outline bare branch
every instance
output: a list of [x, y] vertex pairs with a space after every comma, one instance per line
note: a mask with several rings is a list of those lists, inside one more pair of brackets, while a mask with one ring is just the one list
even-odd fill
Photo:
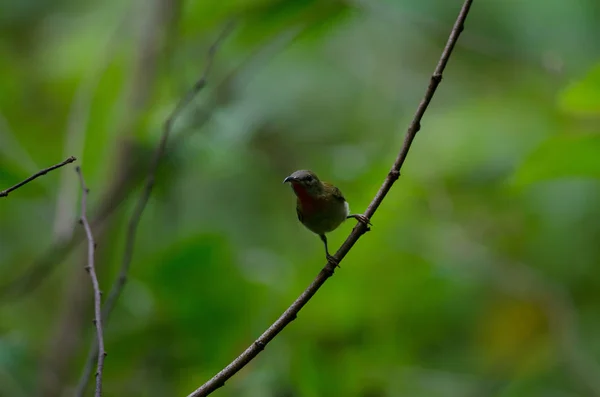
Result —
[[73, 162], [76, 161], [76, 157], [71, 156], [60, 163], [47, 168], [40, 171], [21, 182], [7, 189], [0, 192], [0, 197], [6, 197], [13, 191], [32, 181], [37, 178], [46, 174], [49, 172]]
[[[128, 224], [123, 259], [118, 277], [113, 284], [106, 300], [102, 313], [102, 321], [107, 321], [127, 281], [127, 277], [132, 259], [138, 225], [153, 188], [156, 174], [160, 161], [166, 150], [167, 142], [172, 130], [173, 124], [182, 111], [198, 94], [206, 86], [209, 73], [210, 73], [216, 52], [222, 42], [234, 28], [234, 20], [227, 22], [225, 27], [208, 50], [206, 65], [200, 77], [183, 97], [179, 101], [170, 115], [165, 122], [162, 135], [153, 157], [147, 176], [144, 188], [138, 200]], [[82, 396], [89, 380], [94, 360], [98, 354], [98, 345], [94, 340], [89, 351], [85, 366], [76, 390], [76, 396]]]
[[[238, 372], [261, 352], [271, 340], [277, 336], [290, 322], [294, 320], [299, 312], [334, 272], [336, 266], [331, 260], [325, 266], [311, 284], [273, 324], [250, 346], [240, 355], [210, 380], [187, 396], [190, 397], [202, 397], [207, 396], [224, 385], [226, 381]], [[465, 0], [450, 35], [437, 66], [434, 71], [425, 94], [418, 107], [411, 123], [408, 128], [403, 145], [387, 177], [364, 214], [367, 218], [371, 218], [393, 185], [400, 175], [400, 171], [413, 141], [420, 128], [420, 122], [442, 78], [442, 74], [460, 34], [464, 28], [464, 23], [473, 0]], [[359, 222], [334, 256], [338, 263], [341, 261], [358, 240], [367, 230], [367, 225]]]
[[101, 293], [99, 284], [95, 269], [94, 258], [95, 244], [90, 225], [87, 218], [87, 198], [89, 191], [87, 187], [80, 167], [76, 167], [76, 171], [79, 176], [82, 191], [81, 206], [81, 222], [84, 228], [88, 242], [88, 262], [85, 269], [89, 273], [92, 283], [94, 294], [94, 305], [95, 317], [94, 322], [97, 334], [97, 343], [100, 353], [97, 359], [96, 386], [95, 393], [95, 397], [101, 397], [102, 392], [102, 378], [105, 354], [102, 323], [101, 300]]

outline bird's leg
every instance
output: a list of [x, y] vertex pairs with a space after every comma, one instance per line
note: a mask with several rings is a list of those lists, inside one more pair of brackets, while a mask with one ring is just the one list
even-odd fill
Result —
[[325, 235], [326, 234], [319, 234], [319, 236], [323, 242], [325, 247], [326, 255], [326, 257], [328, 261], [333, 263], [336, 267], [340, 267], [339, 264], [338, 260], [336, 258], [329, 254], [328, 247], [327, 239]]
[[372, 225], [369, 219], [365, 216], [361, 214], [351, 214], [346, 217], [346, 219], [353, 218], [354, 218], [365, 225], [366, 227], [367, 225], [367, 231], [369, 231], [370, 230], [369, 225]]

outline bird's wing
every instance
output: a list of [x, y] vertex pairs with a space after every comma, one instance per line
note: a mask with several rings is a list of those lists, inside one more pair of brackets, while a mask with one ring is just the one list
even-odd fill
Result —
[[340, 190], [336, 187], [326, 182], [323, 182], [324, 185], [326, 185], [332, 193], [333, 196], [338, 200], [342, 202], [346, 202], [345, 198]]

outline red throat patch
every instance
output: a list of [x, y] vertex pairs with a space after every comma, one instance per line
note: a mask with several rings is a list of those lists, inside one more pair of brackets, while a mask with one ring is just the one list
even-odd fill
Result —
[[292, 186], [299, 201], [304, 210], [310, 210], [314, 205], [314, 200], [306, 190], [302, 184], [296, 182], [292, 182]]

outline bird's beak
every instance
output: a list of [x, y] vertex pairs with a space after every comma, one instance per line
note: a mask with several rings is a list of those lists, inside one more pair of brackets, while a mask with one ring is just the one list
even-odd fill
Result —
[[284, 183], [291, 182], [296, 180], [297, 179], [291, 176], [289, 176], [285, 178], [283, 182]]

